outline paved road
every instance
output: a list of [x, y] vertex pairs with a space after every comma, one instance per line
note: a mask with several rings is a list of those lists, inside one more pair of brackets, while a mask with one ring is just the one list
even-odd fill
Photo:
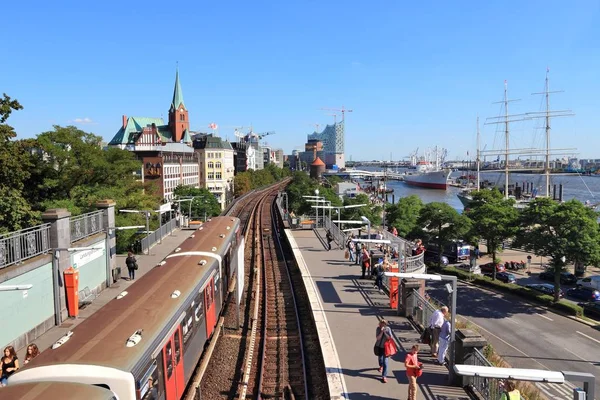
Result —
[[[508, 295], [501, 295], [479, 288], [459, 283], [457, 309], [459, 315], [467, 318], [480, 327], [489, 342], [502, 357], [514, 367], [585, 372], [600, 376], [600, 332], [593, 328], [525, 302], [521, 298]], [[573, 398], [569, 388], [582, 385], [575, 382], [569, 385], [545, 384], [538, 385], [551, 399]], [[446, 303], [447, 293], [441, 284], [429, 289], [430, 294]], [[596, 380], [596, 393], [600, 393], [600, 379]]]

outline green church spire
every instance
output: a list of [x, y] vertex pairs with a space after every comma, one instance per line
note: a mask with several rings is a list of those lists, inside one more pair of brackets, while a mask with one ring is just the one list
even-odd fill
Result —
[[179, 79], [178, 67], [176, 73], [176, 78], [174, 91], [173, 98], [171, 106], [172, 109], [177, 109], [182, 105], [185, 107], [183, 99], [183, 95]]

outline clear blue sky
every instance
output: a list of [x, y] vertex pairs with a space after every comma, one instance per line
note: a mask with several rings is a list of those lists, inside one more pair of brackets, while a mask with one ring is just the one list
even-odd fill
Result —
[[[293, 148], [302, 146], [315, 123], [324, 124], [334, 121], [321, 107], [347, 107], [355, 111], [347, 116], [346, 159], [365, 159], [402, 158], [418, 147], [442, 146], [448, 148], [450, 158], [466, 157], [466, 151], [475, 149], [475, 119], [499, 115], [499, 105], [491, 103], [502, 99], [504, 79], [508, 81], [509, 97], [523, 99], [511, 105], [511, 112], [540, 111], [541, 98], [530, 95], [543, 89], [546, 66], [550, 67], [551, 88], [566, 90], [551, 100], [555, 109], [571, 108], [577, 116], [554, 121], [553, 147], [578, 147], [580, 157], [600, 157], [600, 136], [597, 129], [600, 104], [600, 3], [596, 1], [512, 1], [417, 2], [389, 1], [349, 1], [115, 2], [8, 2], [2, 6], [4, 39], [0, 68], [0, 91], [20, 101], [26, 109], [13, 114], [8, 123], [15, 127], [20, 137], [32, 137], [54, 125], [74, 124], [109, 140], [119, 128], [122, 114], [133, 116], [166, 117], [171, 100], [177, 60], [192, 129], [206, 131], [209, 122], [220, 124], [222, 136], [233, 138], [231, 127], [253, 124], [255, 131], [277, 131], [266, 140], [290, 153]], [[541, 142], [541, 132], [530, 123], [514, 124], [511, 139], [516, 146]], [[488, 149], [500, 144], [493, 125], [481, 128]]]

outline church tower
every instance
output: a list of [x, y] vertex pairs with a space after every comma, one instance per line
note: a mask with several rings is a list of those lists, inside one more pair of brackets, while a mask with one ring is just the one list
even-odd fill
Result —
[[172, 133], [172, 137], [174, 142], [178, 143], [185, 139], [185, 140], [189, 140], [189, 124], [188, 111], [184, 104], [182, 92], [179, 79], [178, 69], [177, 68], [173, 99], [169, 111], [169, 126]]

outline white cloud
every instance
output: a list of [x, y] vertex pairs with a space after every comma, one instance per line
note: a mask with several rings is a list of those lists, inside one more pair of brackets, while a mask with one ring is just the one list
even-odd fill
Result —
[[91, 118], [85, 117], [83, 118], [76, 118], [73, 120], [68, 122], [72, 122], [78, 124], [91, 124], [95, 123]]

